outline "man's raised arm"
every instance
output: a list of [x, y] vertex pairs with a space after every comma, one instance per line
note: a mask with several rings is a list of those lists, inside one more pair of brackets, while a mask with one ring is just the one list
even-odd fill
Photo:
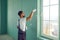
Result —
[[32, 19], [33, 15], [36, 11], [36, 9], [34, 9], [31, 13], [26, 19], [26, 21], [28, 21]]

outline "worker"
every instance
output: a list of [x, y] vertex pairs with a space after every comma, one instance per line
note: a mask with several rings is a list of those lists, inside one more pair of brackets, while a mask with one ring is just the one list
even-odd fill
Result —
[[18, 40], [26, 40], [26, 32], [27, 28], [26, 25], [26, 21], [28, 21], [32, 19], [33, 15], [36, 11], [36, 9], [35, 9], [33, 10], [32, 10], [31, 14], [27, 17], [25, 17], [25, 15], [23, 11], [19, 11], [18, 14], [19, 17], [17, 26], [18, 30]]

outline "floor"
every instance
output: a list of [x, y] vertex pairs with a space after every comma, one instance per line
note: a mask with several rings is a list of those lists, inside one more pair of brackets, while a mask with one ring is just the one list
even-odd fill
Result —
[[[8, 35], [0, 35], [0, 40], [13, 40], [13, 38]], [[36, 40], [48, 40], [46, 39], [42, 39], [44, 38], [40, 39], [39, 38]]]
[[13, 40], [13, 38], [7, 35], [0, 35], [0, 40]]

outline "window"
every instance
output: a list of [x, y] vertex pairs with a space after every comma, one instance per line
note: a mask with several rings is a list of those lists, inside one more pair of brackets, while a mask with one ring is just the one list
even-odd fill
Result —
[[43, 0], [43, 11], [42, 16], [43, 14], [42, 18], [43, 16], [42, 23], [43, 21], [42, 25], [43, 23], [42, 28], [42, 32], [43, 30], [42, 35], [46, 35], [50, 37], [53, 37], [58, 39], [59, 35], [58, 37], [59, 33], [59, 0]]

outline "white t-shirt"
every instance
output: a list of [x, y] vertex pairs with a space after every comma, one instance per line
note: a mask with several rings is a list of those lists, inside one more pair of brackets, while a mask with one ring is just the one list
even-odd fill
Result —
[[26, 18], [19, 18], [21, 19], [17, 22], [19, 22], [18, 25], [20, 25], [20, 29], [23, 31], [25, 31], [27, 29], [26, 24]]

